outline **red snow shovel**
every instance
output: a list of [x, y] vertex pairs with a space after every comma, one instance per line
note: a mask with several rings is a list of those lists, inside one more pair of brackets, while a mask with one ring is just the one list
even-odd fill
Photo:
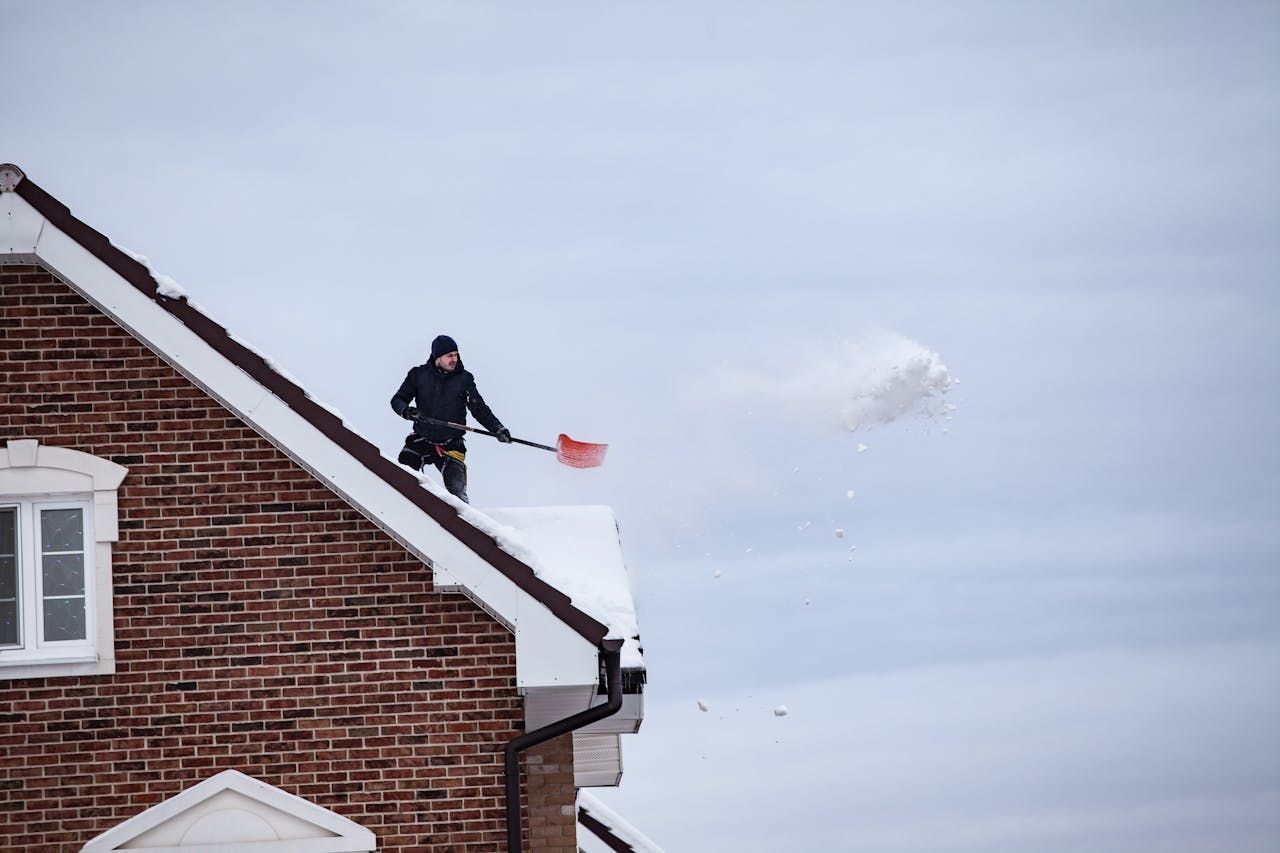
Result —
[[[511, 442], [554, 452], [558, 461], [570, 467], [581, 468], [600, 467], [603, 463], [608, 445], [576, 441], [564, 434], [559, 434], [556, 447], [550, 446], [512, 437]], [[496, 437], [495, 433], [461, 424], [418, 415], [416, 420], [426, 423], [454, 428], [489, 436]]]

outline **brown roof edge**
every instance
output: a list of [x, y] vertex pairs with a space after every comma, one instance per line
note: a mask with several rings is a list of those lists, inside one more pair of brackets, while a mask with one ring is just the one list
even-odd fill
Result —
[[590, 813], [587, 809], [579, 803], [577, 817], [578, 822], [588, 829], [614, 851], [621, 853], [635, 853], [634, 848], [613, 833], [610, 827]]
[[412, 474], [382, 456], [377, 447], [346, 427], [341, 419], [306, 395], [304, 390], [271, 368], [263, 357], [233, 339], [227, 330], [189, 304], [185, 296], [174, 299], [159, 295], [157, 285], [148, 268], [119, 249], [103, 235], [75, 217], [67, 207], [21, 173], [14, 191], [48, 220], [265, 387], [364, 466], [420, 508], [447, 531], [527, 593], [548, 607], [560, 620], [598, 647], [609, 629], [574, 606], [570, 598], [541, 579], [526, 564], [501, 549], [496, 540], [460, 517], [456, 509], [424, 488]]

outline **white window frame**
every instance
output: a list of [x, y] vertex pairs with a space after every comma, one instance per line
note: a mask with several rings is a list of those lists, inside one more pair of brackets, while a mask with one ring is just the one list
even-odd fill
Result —
[[[93, 560], [92, 501], [86, 496], [70, 496], [66, 499], [54, 500], [25, 496], [15, 498], [6, 496], [0, 499], [0, 509], [16, 509], [18, 634], [18, 643], [14, 645], [0, 645], [0, 662], [6, 663], [29, 660], [50, 662], [95, 660], [98, 655], [93, 643], [96, 636]], [[45, 510], [78, 509], [82, 514], [82, 532], [79, 552], [83, 561], [84, 590], [81, 596], [84, 600], [85, 618], [85, 636], [79, 639], [56, 641], [47, 640], [45, 636], [44, 603], [47, 599], [43, 587], [43, 533], [42, 514]]]
[[[111, 564], [112, 543], [118, 540], [118, 514], [117, 491], [128, 469], [108, 460], [68, 448], [41, 445], [34, 439], [9, 440], [0, 451], [0, 506], [17, 508], [20, 645], [0, 647], [0, 681], [23, 678], [108, 674], [115, 672]], [[44, 641], [40, 510], [77, 507], [83, 511], [86, 637], [82, 640]]]

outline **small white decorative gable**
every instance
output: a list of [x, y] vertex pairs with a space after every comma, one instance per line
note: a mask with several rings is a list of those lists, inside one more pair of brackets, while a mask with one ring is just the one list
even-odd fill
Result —
[[137, 850], [153, 853], [376, 853], [376, 840], [373, 833], [345, 817], [234, 770], [226, 770], [155, 806], [89, 841], [80, 853], [108, 853]]

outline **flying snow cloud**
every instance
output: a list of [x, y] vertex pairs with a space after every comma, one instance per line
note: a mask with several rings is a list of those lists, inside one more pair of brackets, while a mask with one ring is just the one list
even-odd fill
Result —
[[916, 341], [891, 331], [877, 330], [856, 337], [818, 344], [812, 343], [792, 349], [790, 358], [769, 364], [746, 367], [723, 365], [719, 385], [726, 397], [791, 412], [819, 424], [838, 424], [850, 431], [864, 430], [910, 417], [949, 418], [955, 407], [944, 399], [956, 382], [939, 356]]
[[833, 389], [843, 397], [841, 416], [845, 427], [851, 431], [869, 428], [908, 416], [947, 417], [956, 407], [943, 399], [953, 386], [953, 379], [938, 355], [912, 340], [892, 333], [883, 333], [863, 345], [843, 341], [828, 371]]

